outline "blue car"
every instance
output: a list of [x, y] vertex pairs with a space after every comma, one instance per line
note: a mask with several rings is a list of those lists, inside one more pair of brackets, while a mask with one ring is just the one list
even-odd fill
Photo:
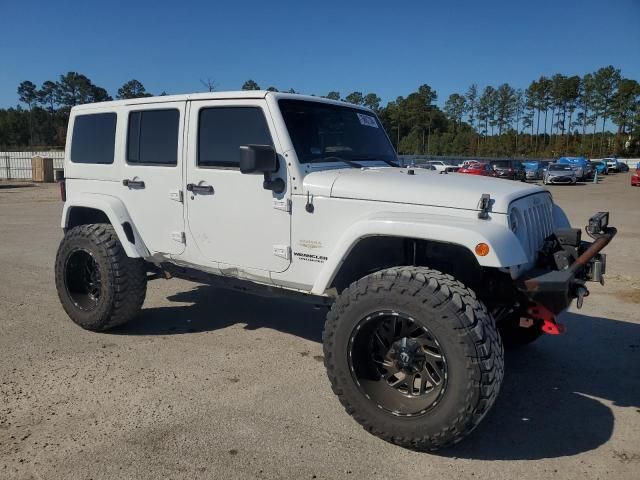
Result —
[[598, 173], [598, 175], [608, 175], [608, 167], [606, 162], [602, 161], [592, 161], [591, 164], [593, 171]]
[[525, 167], [526, 180], [535, 180], [542, 179], [544, 172], [544, 168], [542, 163], [538, 161], [524, 161], [523, 163], [524, 169]]
[[568, 164], [572, 167], [576, 174], [577, 179], [582, 180], [590, 177], [593, 173], [593, 171], [590, 162], [584, 157], [560, 157], [555, 163], [562, 164]]

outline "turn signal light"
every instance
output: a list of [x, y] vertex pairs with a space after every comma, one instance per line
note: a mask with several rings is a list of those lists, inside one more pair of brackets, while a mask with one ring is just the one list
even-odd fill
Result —
[[478, 243], [475, 247], [475, 253], [479, 256], [484, 256], [488, 255], [490, 250], [489, 246], [485, 243]]

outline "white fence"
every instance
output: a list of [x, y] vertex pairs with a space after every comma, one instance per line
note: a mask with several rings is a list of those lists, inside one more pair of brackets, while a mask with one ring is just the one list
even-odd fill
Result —
[[32, 180], [32, 175], [31, 160], [33, 156], [40, 156], [48, 158], [53, 158], [54, 170], [63, 168], [64, 151], [31, 151], [29, 152], [0, 152], [0, 180]]

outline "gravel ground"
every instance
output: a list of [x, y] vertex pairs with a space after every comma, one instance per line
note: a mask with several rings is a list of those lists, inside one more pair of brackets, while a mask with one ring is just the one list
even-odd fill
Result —
[[53, 260], [61, 234], [59, 220], [62, 206], [55, 185], [0, 189], [0, 479], [296, 478], [349, 478], [530, 479], [548, 476], [565, 479], [638, 479], [640, 474], [640, 257], [636, 248], [640, 233], [640, 188], [631, 189], [627, 173], [604, 177], [599, 185], [550, 186], [556, 201], [564, 207], [575, 225], [582, 225], [593, 211], [608, 209], [620, 233], [608, 249], [608, 285], [594, 287], [582, 310], [565, 313], [560, 320], [569, 328], [563, 337], [546, 337], [520, 352], [507, 354], [505, 383], [494, 408], [474, 434], [456, 448], [436, 454], [415, 453], [386, 443], [366, 433], [342, 409], [332, 393], [322, 365], [321, 334], [324, 312], [294, 301], [266, 299], [175, 280], [151, 282], [143, 312], [136, 322], [108, 334], [89, 333], [73, 325], [59, 305], [53, 281]]

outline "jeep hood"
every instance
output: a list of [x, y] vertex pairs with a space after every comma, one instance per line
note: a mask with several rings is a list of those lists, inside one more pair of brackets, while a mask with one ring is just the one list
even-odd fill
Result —
[[525, 183], [481, 176], [452, 173], [447, 174], [415, 168], [414, 175], [409, 175], [406, 168], [350, 168], [325, 170], [308, 173], [304, 179], [304, 194], [328, 197], [421, 205], [472, 210], [478, 210], [478, 204], [482, 194], [489, 193], [493, 202], [491, 211], [495, 213], [506, 213], [511, 202], [521, 197], [539, 193], [548, 193], [543, 188]]

